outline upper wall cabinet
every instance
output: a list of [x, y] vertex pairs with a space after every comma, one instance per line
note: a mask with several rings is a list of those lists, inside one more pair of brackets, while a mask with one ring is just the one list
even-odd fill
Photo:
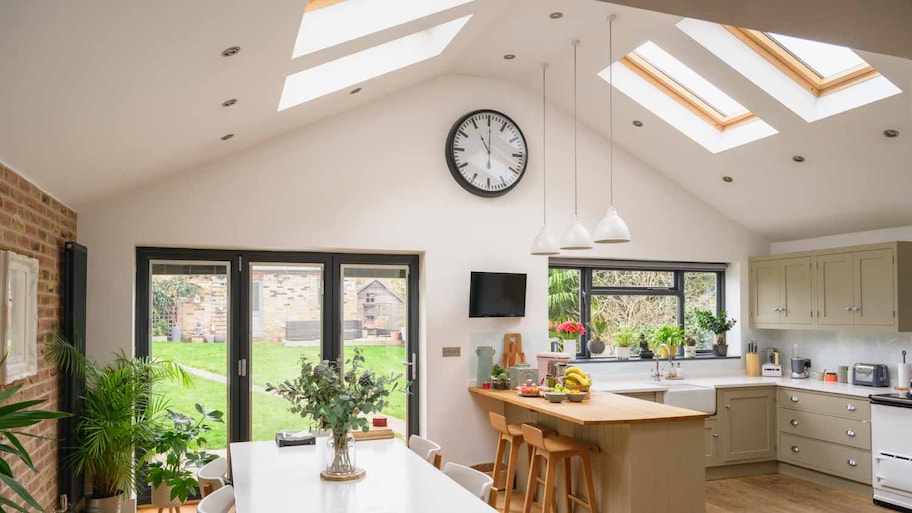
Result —
[[877, 331], [912, 331], [912, 242], [890, 243], [750, 258], [750, 326], [756, 328], [789, 329], [827, 329]]

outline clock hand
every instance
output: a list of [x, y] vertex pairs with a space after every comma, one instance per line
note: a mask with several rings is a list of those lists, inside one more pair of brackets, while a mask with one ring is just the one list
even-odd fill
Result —
[[487, 165], [487, 169], [491, 170], [491, 132], [490, 115], [488, 118], [488, 141], [487, 148], [488, 152]]
[[482, 135], [480, 133], [479, 136], [482, 141], [485, 148], [488, 153], [489, 155], [490, 153], [490, 148], [489, 146]]

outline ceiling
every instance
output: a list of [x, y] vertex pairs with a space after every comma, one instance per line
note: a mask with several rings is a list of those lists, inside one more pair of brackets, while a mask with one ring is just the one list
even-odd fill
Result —
[[[579, 57], [581, 122], [607, 134], [608, 85], [595, 75], [608, 64], [607, 13], [619, 14], [615, 27], [615, 58], [650, 40], [658, 43], [777, 129], [778, 135], [713, 155], [619, 92], [614, 93], [616, 143], [743, 225], [775, 241], [912, 224], [912, 143], [912, 61], [898, 57], [859, 52], [905, 93], [813, 123], [808, 124], [674, 27], [680, 17], [588, 0], [480, 0], [332, 48], [292, 60], [291, 53], [306, 0], [205, 0], [38, 2], [15, 0], [0, 3], [0, 96], [8, 100], [0, 104], [0, 160], [76, 209], [217, 159], [437, 75], [455, 73], [507, 79], [537, 92], [540, 88], [539, 62], [550, 62], [549, 99], [568, 111], [571, 107], [571, 39], [582, 39]], [[362, 83], [359, 95], [341, 91], [277, 113], [285, 75], [471, 13], [472, 19], [441, 56]], [[827, 30], [825, 20], [794, 25], [815, 35]], [[901, 136], [891, 140], [880, 135], [885, 128], [899, 129]], [[237, 56], [221, 57], [223, 48], [241, 46]], [[548, 18], [557, 4], [565, 15], [559, 19]], [[869, 47], [892, 52], [892, 48], [874, 40]], [[825, 40], [839, 42], [840, 31], [829, 31]], [[796, 153], [807, 157], [801, 165], [790, 160]], [[220, 104], [233, 97], [239, 101], [227, 109]], [[686, 1], [663, 0], [668, 4], [694, 4]], [[630, 124], [633, 119], [644, 121], [640, 129]], [[506, 62], [501, 56], [509, 53], [518, 57]], [[721, 176], [733, 176], [733, 183], [723, 183]]]

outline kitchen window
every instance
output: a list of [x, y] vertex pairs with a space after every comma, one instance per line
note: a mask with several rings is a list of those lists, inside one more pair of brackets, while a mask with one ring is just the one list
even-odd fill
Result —
[[[621, 329], [627, 327], [646, 334], [652, 329], [665, 324], [677, 325], [684, 328], [686, 335], [697, 340], [698, 353], [711, 353], [713, 335], [697, 328], [694, 312], [698, 310], [710, 310], [718, 314], [724, 307], [725, 274], [726, 264], [567, 259], [556, 258], [549, 261], [549, 330], [553, 332], [558, 323], [569, 320], [582, 322], [588, 328], [577, 347], [577, 357], [613, 361], [615, 353], [614, 336]], [[599, 355], [591, 355], [587, 346], [593, 327], [602, 328], [606, 349]], [[631, 350], [635, 356], [639, 351], [638, 343]]]

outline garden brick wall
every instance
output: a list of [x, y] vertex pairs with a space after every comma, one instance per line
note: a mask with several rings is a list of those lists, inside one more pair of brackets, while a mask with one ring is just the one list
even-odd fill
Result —
[[[59, 383], [57, 370], [45, 361], [45, 335], [52, 324], [62, 324], [63, 298], [63, 250], [65, 242], [76, 240], [77, 214], [11, 170], [0, 164], [0, 249], [39, 259], [38, 306], [38, 374], [25, 380], [25, 386], [11, 399], [15, 401], [41, 399], [45, 401], [42, 407], [59, 408]], [[11, 462], [14, 475], [47, 511], [53, 511], [57, 494], [57, 445], [58, 431], [56, 421], [45, 421], [32, 428], [30, 432], [50, 439], [21, 438], [29, 452], [38, 471], [34, 473], [19, 461]], [[0, 483], [0, 496], [13, 497], [12, 492]]]

